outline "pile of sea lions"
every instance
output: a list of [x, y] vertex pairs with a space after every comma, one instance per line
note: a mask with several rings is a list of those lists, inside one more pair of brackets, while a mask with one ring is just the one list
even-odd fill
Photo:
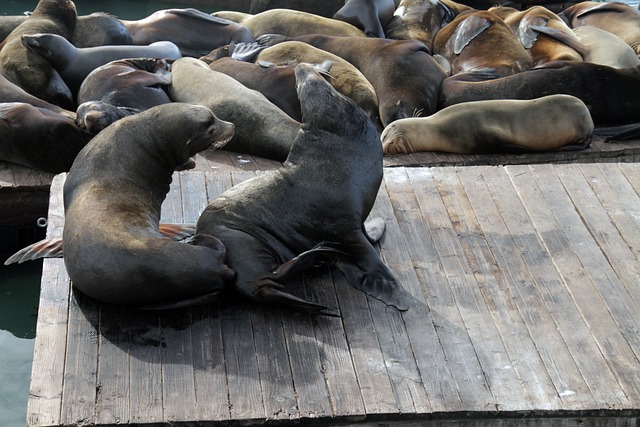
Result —
[[[166, 9], [139, 20], [123, 20], [102, 12], [78, 17], [72, 0], [40, 0], [30, 16], [0, 18], [0, 101], [1, 121], [0, 159], [51, 172], [69, 171], [64, 190], [66, 224], [63, 236], [25, 248], [7, 262], [63, 255], [73, 284], [84, 293], [104, 302], [133, 304], [149, 308], [171, 308], [217, 301], [229, 288], [255, 301], [282, 304], [316, 314], [329, 314], [327, 306], [298, 297], [284, 289], [287, 280], [306, 269], [328, 263], [335, 264], [353, 286], [403, 311], [411, 301], [371, 245], [383, 234], [378, 222], [367, 219], [382, 180], [382, 155], [423, 151], [466, 153], [521, 152], [587, 148], [597, 126], [628, 125], [625, 137], [637, 138], [640, 119], [640, 12], [623, 3], [580, 2], [557, 14], [539, 5], [523, 10], [503, 5], [481, 10], [450, 0], [347, 0], [332, 18], [289, 9], [274, 9], [255, 14], [227, 11], [208, 14], [195, 9]], [[193, 230], [158, 222], [173, 171], [193, 167], [192, 155], [212, 147], [283, 161], [283, 168], [233, 188], [210, 203]]]

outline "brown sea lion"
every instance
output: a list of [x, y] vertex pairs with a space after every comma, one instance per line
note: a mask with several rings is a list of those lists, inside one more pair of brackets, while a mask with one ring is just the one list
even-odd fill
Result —
[[604, 2], [584, 1], [573, 5], [567, 8], [559, 14], [573, 29], [582, 26], [593, 26], [610, 32], [616, 35], [626, 42], [635, 51], [637, 55], [640, 55], [640, 13], [630, 5], [620, 2]]
[[74, 287], [91, 297], [103, 302], [140, 306], [161, 304], [166, 308], [211, 302], [217, 299], [224, 286], [235, 275], [225, 263], [225, 247], [212, 236], [196, 235], [189, 245], [161, 237], [159, 229], [160, 208], [169, 190], [174, 170], [201, 150], [223, 146], [233, 133], [233, 124], [219, 120], [207, 107], [175, 103], [157, 106], [136, 115], [127, 117], [111, 125], [93, 139], [79, 154], [68, 174], [64, 186], [65, 222], [63, 232], [65, 266]]
[[27, 19], [12, 31], [0, 45], [0, 73], [10, 81], [19, 86], [27, 92], [44, 100], [70, 110], [75, 108], [73, 96], [63, 79], [48, 61], [30, 50], [22, 44], [22, 37], [27, 34], [44, 33], [55, 34], [69, 40], [75, 31], [77, 17], [74, 3], [70, 0], [40, 0], [33, 12]]
[[386, 128], [381, 137], [385, 154], [409, 153], [423, 151], [438, 151], [468, 154], [526, 152], [577, 149], [583, 149], [589, 146], [594, 128], [594, 124], [587, 107], [580, 99], [567, 95], [550, 95], [532, 100], [490, 100], [461, 103], [447, 107], [428, 117], [402, 119], [395, 122]]
[[443, 56], [451, 64], [451, 75], [470, 72], [492, 67], [498, 75], [503, 76], [521, 72], [532, 68], [532, 58], [503, 20], [493, 13], [488, 11], [466, 11], [459, 14], [436, 34], [433, 44], [433, 53]]
[[[441, 83], [448, 75], [430, 54], [428, 49], [423, 43], [411, 40], [393, 40], [387, 39], [338, 37], [319, 35], [307, 35], [288, 39], [303, 42], [343, 58], [358, 68], [373, 86], [377, 95], [381, 124], [385, 126], [397, 119], [415, 116], [428, 116], [437, 110]], [[272, 40], [275, 44], [278, 38], [274, 35], [266, 35], [259, 38], [260, 43]]]
[[[498, 7], [490, 8], [489, 11], [498, 14], [514, 33], [531, 56], [534, 67], [555, 60], [567, 60], [582, 61], [583, 57], [580, 52], [573, 47], [580, 44], [570, 28], [554, 13], [542, 6], [534, 6], [523, 11], [518, 11], [509, 7]], [[566, 38], [573, 38], [573, 45], [568, 45], [564, 42], [539, 31], [541, 27], [564, 33]]]
[[434, 38], [438, 31], [453, 20], [457, 15], [463, 11], [472, 9], [471, 7], [448, 0], [401, 0], [397, 7], [393, 17], [389, 23], [385, 28], [386, 37], [393, 39], [414, 40], [422, 42], [430, 49], [432, 49]]
[[236, 125], [236, 132], [225, 148], [231, 151], [259, 156], [275, 160], [284, 161], [288, 154], [296, 134], [300, 128], [300, 123], [294, 120], [258, 92], [250, 89], [226, 74], [212, 70], [206, 63], [194, 58], [184, 57], [172, 63], [172, 82], [168, 90], [170, 98], [174, 101], [192, 103], [207, 106], [221, 119], [231, 121]]
[[382, 150], [377, 132], [366, 115], [353, 101], [339, 93], [308, 64], [296, 65], [297, 89], [302, 109], [303, 125], [294, 142], [287, 160], [279, 170], [243, 182], [210, 202], [196, 223], [196, 232], [216, 235], [228, 249], [228, 263], [238, 274], [232, 285], [242, 295], [257, 302], [282, 304], [316, 314], [328, 314], [324, 305], [306, 300], [287, 292], [284, 286], [288, 279], [312, 265], [324, 255], [338, 258], [337, 265], [352, 285], [390, 305], [406, 311], [410, 304], [410, 299], [387, 266], [382, 261], [367, 237], [363, 224], [375, 201], [382, 178]]
[[221, 46], [234, 42], [252, 42], [254, 39], [251, 33], [245, 26], [226, 19], [219, 18], [192, 8], [184, 9], [167, 9], [156, 11], [144, 19], [136, 20], [121, 20], [132, 35], [134, 45], [146, 45], [160, 41], [170, 41], [177, 45], [184, 56], [199, 57]]
[[282, 34], [292, 37], [305, 34], [322, 34], [339, 36], [358, 37], [365, 37], [364, 32], [350, 24], [336, 19], [332, 19], [306, 12], [288, 9], [270, 9], [242, 19], [241, 23], [247, 27], [255, 37], [265, 34]]
[[77, 98], [78, 105], [76, 124], [90, 134], [96, 134], [115, 121], [128, 115], [135, 114], [155, 106], [171, 102], [166, 90], [171, 82], [170, 66], [164, 59], [146, 58], [137, 58], [112, 61], [92, 71], [84, 80], [79, 90]]
[[11, 162], [35, 169], [51, 173], [57, 173], [68, 171], [76, 156], [92, 137], [81, 131], [75, 124], [74, 119], [46, 108], [37, 107], [27, 103], [19, 102], [0, 103], [0, 160]]
[[333, 16], [334, 19], [340, 20], [348, 23], [363, 31], [367, 37], [385, 38], [384, 28], [392, 18], [395, 11], [395, 5], [394, 0], [347, 0], [344, 6], [339, 9]]
[[449, 77], [443, 82], [440, 107], [444, 107], [464, 102], [491, 99], [531, 99], [553, 94], [565, 94], [572, 95], [582, 100], [590, 110], [595, 125], [609, 125], [640, 122], [640, 99], [637, 95], [640, 91], [640, 67], [625, 69], [618, 69], [593, 63], [570, 61], [556, 61], [545, 64], [545, 66], [509, 76], [479, 81], [477, 77], [472, 75], [462, 75]]

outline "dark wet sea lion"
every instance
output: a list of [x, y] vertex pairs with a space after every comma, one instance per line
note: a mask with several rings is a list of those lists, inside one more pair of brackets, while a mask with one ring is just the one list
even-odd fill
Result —
[[212, 70], [206, 63], [194, 58], [184, 57], [172, 63], [172, 81], [168, 91], [170, 98], [174, 101], [192, 103], [207, 106], [221, 119], [233, 122], [236, 126], [236, 131], [234, 136], [224, 148], [236, 152], [255, 155], [275, 160], [284, 161], [288, 154], [296, 134], [300, 128], [300, 123], [294, 120], [258, 92], [250, 89], [226, 74]]
[[178, 59], [182, 56], [176, 45], [168, 41], [156, 42], [146, 46], [132, 45], [117, 45], [101, 46], [78, 49], [67, 40], [54, 34], [32, 34], [22, 36], [22, 43], [34, 53], [39, 55], [46, 60], [55, 68], [74, 95], [76, 96], [81, 85], [90, 72], [103, 65], [115, 60], [129, 58], [139, 58], [143, 57], [154, 58]]
[[[337, 37], [321, 35], [307, 35], [289, 39], [303, 42], [332, 53], [346, 60], [358, 68], [374, 88], [378, 99], [378, 106], [381, 123], [385, 126], [397, 119], [415, 116], [427, 116], [434, 113], [437, 109], [441, 83], [448, 76], [429, 53], [428, 48], [422, 43], [411, 40], [395, 40], [372, 38]], [[265, 41], [271, 36], [265, 35], [259, 41]]]
[[330, 83], [341, 93], [353, 100], [368, 114], [372, 122], [381, 133], [382, 125], [380, 121], [378, 99], [375, 89], [366, 77], [352, 64], [339, 56], [306, 43], [295, 41], [287, 41], [263, 49], [257, 54], [256, 61], [265, 61], [280, 65], [295, 65], [299, 63], [321, 63], [327, 59], [332, 63]]
[[95, 69], [84, 79], [77, 96], [78, 107], [77, 112], [77, 125], [92, 134], [96, 134], [110, 124], [119, 119], [128, 115], [135, 114], [155, 106], [171, 102], [166, 90], [171, 82], [170, 66], [164, 59], [146, 58], [134, 58], [113, 61]]
[[92, 137], [81, 131], [75, 124], [74, 119], [46, 108], [37, 107], [27, 103], [19, 102], [0, 103], [0, 160], [7, 161], [50, 173], [56, 173], [68, 171], [76, 156]]
[[233, 277], [233, 272], [225, 265], [225, 247], [212, 236], [196, 235], [191, 244], [179, 243], [162, 237], [159, 230], [160, 209], [170, 186], [174, 170], [198, 152], [223, 145], [233, 135], [233, 125], [220, 120], [206, 107], [174, 103], [157, 106], [116, 122], [99, 134], [82, 150], [68, 173], [64, 186], [65, 223], [63, 231], [64, 261], [73, 285], [82, 292], [102, 302], [140, 306], [162, 304], [164, 308], [202, 303], [215, 300], [226, 282]]
[[212, 201], [200, 216], [196, 226], [196, 232], [216, 235], [228, 249], [228, 263], [238, 273], [233, 286], [243, 295], [258, 302], [285, 304], [313, 313], [324, 313], [325, 306], [293, 296], [285, 290], [284, 283], [291, 276], [303, 270], [324, 254], [340, 257], [336, 264], [352, 285], [398, 309], [408, 309], [409, 299], [390, 270], [382, 261], [365, 234], [363, 224], [373, 205], [382, 179], [382, 150], [378, 134], [365, 113], [352, 101], [339, 93], [310, 66], [302, 63], [296, 67], [297, 88], [302, 109], [303, 123], [284, 165], [273, 173], [262, 175], [237, 185]]
[[507, 25], [494, 13], [487, 11], [466, 11], [459, 14], [435, 35], [432, 52], [446, 58], [451, 66], [451, 75], [470, 72], [485, 68], [493, 68], [497, 74], [502, 76], [514, 74], [532, 68], [532, 60], [529, 54]]
[[232, 42], [250, 42], [254, 40], [252, 34], [245, 26], [226, 19], [219, 18], [192, 8], [184, 9], [167, 9], [156, 11], [144, 19], [136, 20], [121, 20], [132, 35], [134, 44], [144, 45], [159, 41], [171, 41], [179, 47], [183, 55], [188, 56], [198, 57], [207, 53], [214, 49]]
[[77, 17], [74, 3], [69, 0], [40, 0], [33, 12], [24, 22], [14, 29], [0, 45], [0, 73], [12, 82], [31, 94], [68, 110], [75, 109], [73, 96], [67, 85], [52, 65], [45, 59], [23, 46], [21, 39], [25, 34], [46, 33], [55, 34], [68, 40], [72, 37], [75, 30]]
[[552, 95], [531, 100], [496, 100], [465, 102], [447, 107], [428, 117], [401, 119], [386, 127], [381, 137], [385, 154], [409, 153], [423, 151], [438, 151], [469, 154], [488, 153], [515, 153], [558, 150], [581, 149], [588, 147], [594, 130], [594, 125], [587, 107], [582, 101], [575, 97], [567, 95]]
[[385, 38], [384, 28], [392, 18], [395, 11], [395, 5], [394, 0], [347, 0], [344, 6], [339, 9], [333, 16], [334, 19], [340, 20], [348, 23], [363, 31], [367, 37]]
[[[287, 65], [281, 66], [266, 62], [254, 63], [239, 61], [226, 56], [209, 63], [210, 69], [229, 75], [251, 89], [257, 90], [288, 115], [299, 123], [302, 119], [300, 105], [295, 88], [294, 65]], [[326, 62], [323, 67], [329, 68], [325, 72], [329, 71], [332, 63]]]
[[463, 102], [491, 99], [531, 99], [553, 94], [565, 94], [572, 95], [582, 100], [590, 110], [595, 125], [611, 125], [640, 121], [640, 99], [637, 95], [640, 91], [640, 67], [625, 69], [617, 69], [606, 66], [584, 62], [566, 61], [556, 61], [547, 64], [543, 67], [509, 76], [487, 80], [479, 81], [473, 76], [464, 75], [448, 77], [443, 83], [440, 107], [444, 107]]

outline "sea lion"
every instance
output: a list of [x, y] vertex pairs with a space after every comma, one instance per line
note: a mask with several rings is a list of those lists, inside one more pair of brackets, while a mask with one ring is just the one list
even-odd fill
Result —
[[385, 38], [384, 28], [392, 18], [396, 8], [393, 0], [347, 0], [344, 6], [339, 9], [333, 16], [333, 18], [350, 24], [363, 31], [367, 37]]
[[[378, 100], [379, 116], [383, 127], [397, 119], [416, 116], [427, 116], [437, 111], [440, 87], [447, 74], [429, 52], [428, 48], [421, 42], [410, 40], [397, 40], [370, 38], [337, 37], [321, 35], [307, 35], [286, 39], [303, 42], [339, 56], [354, 65], [374, 87]], [[266, 35], [259, 38], [259, 42], [266, 42], [278, 36]]]
[[[115, 17], [106, 13], [100, 12], [95, 12], [88, 15], [78, 16], [75, 30], [70, 40], [74, 46], [79, 48], [119, 44], [132, 44], [132, 38], [127, 29], [121, 21]], [[29, 15], [18, 15], [16, 16], [0, 16], [0, 40], [4, 40], [10, 32], [27, 19]]]
[[[520, 41], [523, 46], [529, 53], [533, 62], [533, 67], [555, 60], [567, 60], [582, 61], [583, 57], [576, 47], [580, 46], [580, 41], [576, 38], [571, 29], [554, 13], [542, 6], [534, 6], [523, 11], [518, 11], [509, 7], [493, 7], [488, 10], [500, 16]], [[543, 29], [550, 29], [557, 33], [563, 33], [566, 39], [572, 38], [572, 43], [568, 45], [563, 41], [551, 36], [546, 32], [542, 32]]]
[[630, 5], [620, 2], [604, 2], [584, 1], [573, 5], [567, 8], [558, 15], [573, 28], [584, 26], [593, 26], [610, 32], [616, 35], [626, 42], [639, 56], [640, 54], [640, 13]]
[[75, 112], [68, 110], [39, 98], [28, 93], [18, 86], [7, 79], [0, 73], [0, 103], [20, 102], [27, 103], [40, 108], [45, 108], [73, 119], [76, 117]]
[[338, 258], [337, 265], [352, 285], [377, 298], [402, 310], [409, 307], [409, 298], [390, 270], [382, 261], [363, 230], [363, 224], [373, 205], [382, 179], [382, 150], [377, 132], [366, 115], [353, 101], [339, 93], [308, 64], [296, 65], [297, 90], [302, 109], [303, 125], [294, 142], [287, 160], [279, 170], [243, 182], [211, 201], [202, 213], [196, 225], [196, 233], [215, 234], [228, 249], [228, 264], [238, 273], [232, 285], [242, 295], [258, 302], [283, 304], [313, 313], [325, 313], [326, 306], [296, 297], [285, 290], [284, 281], [303, 270], [325, 254]]
[[271, 9], [243, 18], [241, 23], [246, 26], [255, 37], [265, 34], [282, 34], [292, 37], [305, 34], [322, 34], [339, 36], [358, 37], [365, 37], [364, 32], [350, 24], [336, 19], [332, 19], [306, 12], [287, 9]]
[[78, 106], [76, 124], [90, 134], [96, 134], [110, 124], [123, 117], [141, 112], [154, 106], [171, 102], [166, 90], [171, 82], [170, 66], [164, 59], [146, 58], [137, 58], [112, 61], [92, 71], [84, 80], [79, 90], [77, 98]]
[[586, 104], [596, 125], [609, 125], [631, 123], [640, 121], [640, 99], [637, 95], [640, 91], [640, 67], [625, 69], [617, 69], [606, 66], [584, 62], [568, 61], [553, 61], [541, 67], [509, 76], [480, 81], [473, 75], [452, 76], [444, 80], [441, 92], [441, 108], [458, 103], [490, 99], [531, 99], [553, 94], [568, 94], [579, 98]]
[[515, 153], [564, 149], [583, 149], [588, 147], [593, 133], [594, 125], [587, 107], [580, 99], [568, 95], [552, 95], [531, 100], [495, 100], [468, 102], [449, 106], [428, 117], [400, 119], [386, 128], [381, 137], [385, 154], [411, 153], [421, 151], [438, 151], [468, 154], [501, 153]]
[[[566, 33], [548, 28], [533, 27], [537, 31], [546, 34], [550, 37], [553, 37], [572, 47], [581, 54], [584, 61], [596, 64], [604, 65], [615, 68], [633, 68], [640, 65], [640, 59], [633, 49], [619, 37], [611, 32], [594, 27], [588, 26], [577, 27], [572, 30], [573, 36], [568, 37]], [[577, 40], [577, 44], [573, 43]]]
[[160, 209], [170, 186], [174, 169], [200, 151], [223, 146], [233, 133], [233, 124], [219, 120], [207, 107], [176, 103], [157, 106], [136, 115], [123, 118], [100, 133], [80, 152], [68, 174], [63, 188], [65, 219], [62, 238], [64, 243], [64, 262], [73, 286], [85, 294], [101, 302], [140, 306], [161, 304], [166, 308], [216, 301], [225, 283], [235, 275], [225, 263], [225, 247], [212, 236], [196, 235], [190, 245], [161, 237], [159, 230]]
[[182, 56], [177, 46], [169, 41], [156, 42], [147, 46], [129, 45], [120, 45], [100, 46], [88, 48], [77, 48], [64, 38], [54, 34], [31, 34], [22, 36], [22, 43], [32, 52], [39, 55], [51, 64], [58, 72], [75, 97], [83, 81], [90, 72], [103, 65], [115, 60], [127, 58], [158, 58], [177, 59]]
[[451, 66], [451, 75], [491, 68], [500, 76], [515, 74], [532, 68], [532, 58], [506, 24], [494, 13], [487, 11], [470, 11], [462, 12], [436, 34], [433, 43], [433, 52], [447, 59]]
[[236, 125], [236, 131], [234, 136], [224, 148], [232, 151], [259, 156], [275, 160], [284, 161], [288, 154], [296, 134], [300, 128], [300, 123], [294, 120], [258, 92], [248, 88], [229, 76], [213, 70], [204, 62], [194, 58], [184, 57], [172, 63], [172, 82], [168, 90], [170, 98], [174, 101], [192, 103], [207, 106], [221, 119], [231, 121]]
[[[259, 91], [270, 101], [299, 123], [302, 119], [300, 104], [295, 87], [294, 65], [287, 65], [281, 66], [266, 62], [254, 63], [240, 61], [227, 57], [209, 62], [209, 67], [213, 70], [227, 74], [249, 88]], [[329, 60], [314, 66], [323, 73], [328, 74], [332, 65]]]
[[81, 131], [75, 124], [73, 119], [69, 117], [46, 108], [37, 107], [23, 102], [0, 103], [0, 160], [11, 162], [42, 171], [53, 173], [68, 171], [76, 156], [92, 137]]
[[414, 40], [424, 43], [430, 49], [432, 49], [434, 38], [438, 31], [453, 20], [457, 15], [463, 11], [472, 9], [471, 7], [454, 2], [450, 0], [401, 0], [396, 9], [393, 17], [389, 23], [385, 28], [386, 37], [391, 39]]
[[160, 41], [170, 41], [177, 45], [184, 56], [198, 57], [207, 53], [214, 49], [232, 42], [252, 42], [254, 39], [252, 34], [245, 26], [226, 19], [219, 18], [192, 8], [184, 9], [167, 9], [156, 11], [144, 19], [136, 20], [121, 20], [132, 36], [134, 44], [145, 45]]
[[378, 99], [375, 89], [362, 72], [349, 62], [334, 54], [302, 42], [294, 41], [286, 41], [266, 48], [262, 48], [256, 57], [255, 62], [264, 61], [280, 65], [295, 65], [299, 63], [320, 63], [328, 59], [332, 63], [330, 83], [341, 93], [353, 100], [367, 113], [380, 133], [383, 127], [380, 121]]
[[0, 45], [0, 73], [10, 81], [23, 89], [27, 92], [44, 100], [68, 110], [75, 109], [72, 93], [54, 67], [46, 60], [22, 45], [21, 39], [24, 35], [44, 32], [54, 34], [66, 39], [70, 39], [74, 33], [77, 19], [75, 4], [70, 0], [40, 0], [33, 12], [24, 22], [14, 29]]

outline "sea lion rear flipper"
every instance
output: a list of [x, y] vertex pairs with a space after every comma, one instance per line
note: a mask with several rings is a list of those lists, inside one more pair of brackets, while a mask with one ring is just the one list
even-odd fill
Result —
[[159, 223], [159, 230], [163, 237], [176, 241], [180, 241], [195, 235], [195, 224], [183, 224], [163, 223]]
[[297, 274], [312, 267], [318, 267], [326, 264], [327, 257], [331, 260], [335, 260], [337, 255], [346, 255], [345, 253], [331, 246], [332, 243], [323, 242], [311, 249], [302, 253], [288, 261], [282, 264], [273, 272], [269, 275], [265, 276], [264, 280], [275, 280], [282, 281], [292, 277]]
[[338, 261], [336, 265], [352, 286], [376, 298], [388, 305], [396, 307], [399, 310], [404, 311], [408, 309], [412, 298], [402, 287], [391, 271], [382, 261], [372, 245], [362, 235], [362, 240], [354, 242], [347, 251], [351, 254], [351, 258], [344, 258]]
[[139, 307], [142, 310], [164, 310], [206, 305], [216, 303], [219, 301], [222, 293], [221, 291], [217, 291], [211, 293], [190, 298], [178, 301], [163, 303], [151, 304]]
[[604, 142], [608, 142], [625, 140], [636, 139], [640, 138], [640, 123], [633, 123], [624, 125], [611, 127], [600, 127], [595, 129], [594, 133], [600, 136], [606, 137]]
[[4, 262], [4, 265], [23, 262], [43, 258], [63, 258], [63, 242], [62, 237], [51, 237], [32, 244], [20, 250], [10, 257]]
[[369, 219], [365, 221], [363, 226], [363, 230], [367, 238], [371, 243], [375, 243], [381, 239], [384, 233], [386, 225], [383, 219], [379, 217], [375, 217]]
[[284, 286], [270, 279], [261, 279], [256, 285], [256, 292], [254, 293], [254, 297], [261, 301], [283, 305], [297, 309], [313, 315], [321, 315], [333, 317], [339, 317], [338, 315], [327, 311], [329, 308], [323, 305], [314, 303], [300, 298], [281, 290]]

